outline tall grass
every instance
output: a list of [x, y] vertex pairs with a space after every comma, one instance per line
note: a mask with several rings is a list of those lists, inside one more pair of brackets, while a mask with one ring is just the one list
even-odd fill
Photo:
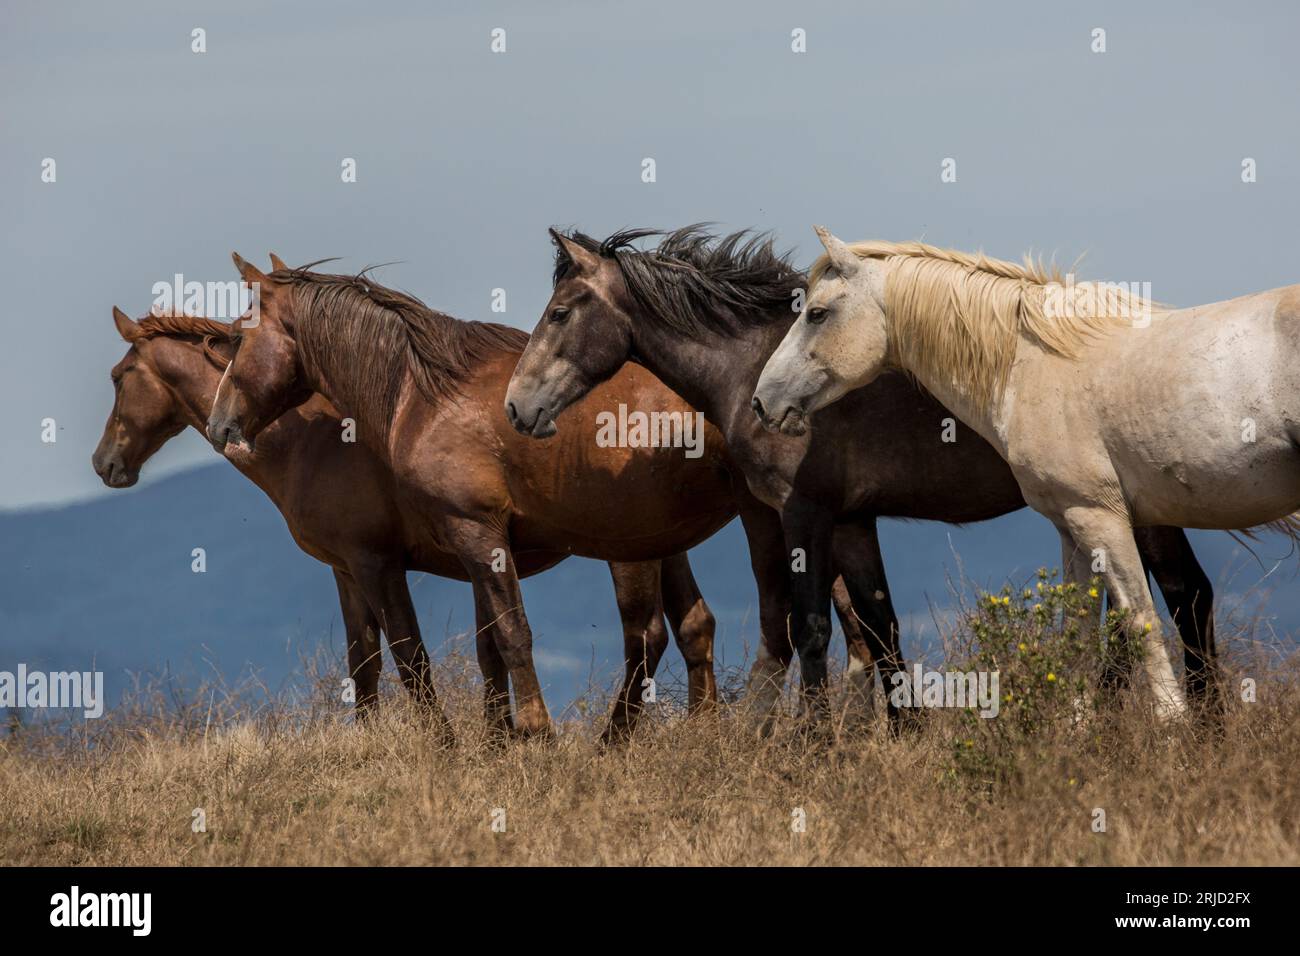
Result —
[[[606, 749], [597, 742], [610, 699], [594, 691], [562, 715], [557, 740], [498, 744], [486, 735], [480, 716], [480, 684], [471, 654], [455, 652], [439, 659], [436, 681], [458, 734], [458, 747], [443, 750], [396, 685], [387, 683], [378, 717], [359, 726], [339, 698], [340, 661], [316, 659], [306, 691], [274, 695], [255, 685], [201, 689], [183, 696], [153, 685], [98, 721], [16, 727], [0, 739], [0, 862], [7, 864], [542, 864], [691, 865], [704, 864], [1300, 864], [1300, 689], [1294, 655], [1240, 633], [1219, 639], [1225, 653], [1222, 717], [1161, 726], [1153, 722], [1138, 687], [1100, 705], [1091, 695], [1098, 662], [1090, 627], [1063, 627], [1088, 602], [1085, 594], [1055, 596], [1053, 613], [1042, 613], [1016, 588], [968, 607], [945, 637], [948, 667], [999, 667], [1003, 699], [999, 717], [987, 721], [960, 710], [929, 710], [899, 735], [887, 728], [882, 709], [863, 731], [836, 719], [827, 733], [811, 733], [792, 715], [765, 739], [752, 734], [742, 704], [727, 704], [716, 716], [685, 720], [679, 687], [670, 677], [631, 743]], [[743, 674], [721, 674], [729, 701], [738, 696]], [[1244, 679], [1254, 680], [1255, 702], [1241, 700]]]

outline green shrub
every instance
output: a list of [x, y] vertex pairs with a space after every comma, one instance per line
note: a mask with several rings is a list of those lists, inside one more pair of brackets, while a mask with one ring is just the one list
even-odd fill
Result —
[[962, 619], [950, 657], [954, 670], [998, 673], [999, 710], [995, 717], [982, 717], [974, 707], [963, 711], [953, 746], [952, 777], [988, 789], [1014, 775], [1025, 760], [1042, 761], [1049, 750], [1060, 755], [1059, 738], [1077, 734], [1107, 694], [1103, 677], [1108, 668], [1126, 668], [1138, 653], [1139, 643], [1125, 630], [1120, 612], [1112, 611], [1101, 619], [1101, 582], [1095, 578], [1087, 588], [1057, 581], [1055, 574], [1041, 568], [1034, 585], [1015, 592], [1009, 585], [996, 594], [984, 594]]

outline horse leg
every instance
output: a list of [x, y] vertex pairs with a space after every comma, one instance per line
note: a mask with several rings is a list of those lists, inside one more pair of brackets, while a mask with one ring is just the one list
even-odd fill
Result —
[[878, 538], [875, 520], [858, 525], [841, 525], [834, 532], [834, 551], [837, 568], [841, 570], [851, 598], [855, 615], [860, 622], [871, 653], [879, 663], [883, 685], [886, 689], [887, 709], [891, 726], [896, 730], [901, 727], [903, 715], [890, 698], [889, 689], [906, 677], [906, 665], [901, 651], [898, 620], [890, 595]]
[[405, 568], [385, 563], [369, 567], [353, 569], [353, 574], [362, 585], [378, 615], [401, 679], [409, 694], [432, 719], [444, 745], [454, 745], [454, 735], [433, 686], [431, 662], [421, 636], [419, 625], [407, 583]]
[[348, 572], [335, 568], [334, 573], [346, 635], [349, 675], [354, 684], [356, 716], [361, 720], [367, 719], [378, 706], [378, 686], [382, 665], [382, 660], [379, 636], [380, 624], [359, 586]]
[[[1060, 538], [1062, 557], [1062, 581], [1066, 584], [1073, 584], [1081, 590], [1086, 589], [1091, 581], [1090, 554], [1085, 552], [1063, 520], [1056, 525]], [[1099, 682], [1100, 695], [1108, 702], [1113, 702], [1118, 692], [1128, 685], [1128, 665], [1110, 641], [1110, 632], [1107, 633], [1108, 643], [1102, 648], [1101, 671]], [[1076, 719], [1080, 721], [1086, 720], [1084, 699], [1075, 698], [1074, 705]], [[1113, 600], [1107, 592], [1107, 602]]]
[[[1073, 584], [1082, 589], [1087, 589], [1091, 580], [1090, 556], [1077, 542], [1067, 526], [1058, 524], [1062, 551], [1062, 583]], [[1130, 663], [1124, 655], [1108, 641], [1102, 652], [1102, 669], [1100, 679], [1100, 691], [1107, 700], [1111, 700], [1128, 685]], [[1107, 591], [1106, 598], [1108, 604], [1115, 600]]]
[[1198, 560], [1183, 529], [1171, 527], [1135, 528], [1135, 537], [1145, 566], [1162, 592], [1183, 644], [1185, 669], [1184, 680], [1189, 700], [1212, 704], [1217, 688], [1217, 659], [1214, 636], [1212, 584]]
[[[1067, 525], [1063, 523], [1056, 526], [1060, 537], [1062, 560], [1062, 584], [1073, 584], [1082, 591], [1089, 587], [1092, 578], [1091, 566], [1089, 560], [1090, 556], [1077, 541]], [[1102, 682], [1104, 687], [1115, 689], [1124, 683], [1126, 675], [1114, 666], [1108, 649], [1105, 657]]]
[[653, 678], [662, 655], [669, 643], [660, 600], [660, 563], [656, 561], [633, 563], [610, 562], [609, 566], [614, 585], [623, 628], [625, 667], [625, 679], [602, 739], [609, 743], [629, 737], [644, 709], [643, 690], [647, 681]]
[[452, 529], [451, 539], [472, 583], [476, 605], [485, 623], [479, 633], [489, 634], [506, 666], [515, 694], [515, 731], [523, 736], [550, 735], [551, 725], [532, 657], [532, 635], [525, 613], [520, 585], [508, 539], [499, 530], [477, 522], [463, 521]]
[[830, 512], [804, 499], [791, 498], [786, 504], [782, 519], [786, 550], [792, 561], [791, 590], [792, 598], [791, 621], [792, 644], [799, 655], [805, 714], [815, 722], [824, 717], [828, 709], [827, 688], [827, 651], [831, 633], [830, 598], [834, 574], [832, 568], [834, 523]]
[[843, 576], [837, 576], [833, 582], [831, 596], [834, 609], [844, 635], [847, 653], [847, 678], [848, 688], [846, 706], [848, 722], [856, 726], [867, 726], [874, 709], [874, 685], [875, 661], [863, 626], [855, 610]]
[[1063, 583], [1072, 583], [1081, 588], [1085, 588], [1090, 580], [1090, 568], [1088, 557], [1068, 527], [1062, 523], [1056, 526], [1060, 537], [1062, 556], [1062, 575]]
[[1126, 520], [1105, 507], [1073, 507], [1065, 511], [1063, 519], [1076, 544], [1076, 557], [1085, 551], [1104, 557], [1104, 576], [1108, 596], [1118, 608], [1128, 611], [1129, 615], [1124, 624], [1128, 631], [1143, 647], [1143, 667], [1151, 686], [1158, 718], [1165, 719], [1181, 714], [1186, 708], [1181, 688], [1175, 678], [1161, 635], [1161, 623], [1157, 614], [1131, 527]]
[[509, 735], [514, 729], [511, 713], [507, 667], [491, 633], [491, 619], [476, 593], [475, 598], [476, 628], [476, 653], [484, 683], [484, 707], [485, 719], [491, 736], [499, 740]]
[[662, 603], [678, 647], [687, 667], [688, 689], [688, 714], [696, 714], [717, 709], [717, 688], [713, 665], [713, 651], [716, 625], [715, 618], [700, 592], [692, 571], [687, 554], [683, 552], [662, 560], [661, 581]]
[[760, 641], [756, 658], [747, 680], [746, 698], [755, 728], [764, 734], [770, 731], [788, 667], [794, 654], [789, 635], [790, 597], [790, 566], [787, 559], [781, 522], [777, 512], [753, 498], [746, 489], [737, 489], [741, 517], [749, 547], [751, 566], [757, 586], [759, 601]]

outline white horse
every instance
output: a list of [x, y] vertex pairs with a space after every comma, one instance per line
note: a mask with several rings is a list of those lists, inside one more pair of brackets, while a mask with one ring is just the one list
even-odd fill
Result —
[[804, 310], [764, 369], [754, 394], [754, 409], [767, 427], [798, 435], [811, 414], [892, 367], [905, 370], [1005, 457], [1030, 505], [1051, 520], [1060, 533], [1066, 579], [1082, 583], [1095, 571], [1103, 577], [1112, 605], [1128, 610], [1162, 718], [1181, 712], [1185, 705], [1160, 634], [1160, 624], [1131, 530], [1136, 526], [1165, 525], [1213, 529], [1246, 529], [1266, 524], [1296, 535], [1300, 493], [1300, 285], [1182, 310], [1166, 309], [1117, 286], [1073, 282], [1030, 262], [1018, 265], [916, 243], [867, 242], [847, 245], [818, 226], [826, 252], [812, 267]]

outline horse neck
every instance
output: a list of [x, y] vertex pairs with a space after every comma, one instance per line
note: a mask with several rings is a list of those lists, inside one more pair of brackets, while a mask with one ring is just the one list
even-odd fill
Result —
[[[1004, 396], [996, 396], [987, 404], [971, 397], [969, 389], [949, 377], [926, 368], [914, 368], [903, 360], [897, 347], [897, 331], [893, 323], [887, 290], [893, 264], [872, 259], [863, 259], [860, 267], [868, 272], [864, 279], [877, 306], [885, 318], [885, 337], [888, 344], [883, 366], [907, 372], [935, 398], [959, 419], [997, 449], [1005, 454], [1006, 448], [1000, 434], [1003, 415]], [[1020, 344], [1025, 344], [1021, 335]]]
[[168, 338], [158, 338], [152, 344], [154, 351], [152, 364], [175, 395], [187, 424], [206, 436], [207, 419], [223, 373], [208, 361], [198, 343]]
[[[153, 364], [178, 400], [185, 422], [207, 441], [207, 419], [222, 377], [222, 372], [208, 360], [199, 344], [177, 339], [159, 339], [158, 343], [167, 342], [166, 353], [155, 358]], [[231, 463], [268, 492], [267, 482], [272, 478], [272, 469], [264, 456]]]
[[[968, 426], [993, 447], [1005, 454], [1006, 446], [1001, 436], [1002, 407], [1005, 397], [997, 396], [987, 405], [971, 398], [968, 390], [949, 378], [942, 377], [924, 369], [914, 369], [899, 361], [891, 348], [891, 354], [886, 363], [887, 367], [899, 369], [908, 373], [959, 420]], [[893, 329], [888, 324], [888, 311], [887, 318], [886, 335], [892, 337]]]
[[[313, 363], [305, 362], [299, 345], [298, 362], [304, 373], [303, 380], [306, 387], [329, 401], [342, 418], [351, 418], [356, 424], [356, 430], [362, 443], [385, 463], [392, 464], [388, 442], [393, 422], [381, 420], [383, 416], [367, 402], [353, 399], [356, 386], [356, 372], [346, 367], [319, 368]], [[403, 372], [403, 381], [397, 408], [403, 408], [415, 387], [409, 370]]]
[[780, 317], [729, 333], [702, 331], [690, 336], [683, 335], [656, 321], [634, 322], [633, 359], [646, 368], [724, 432], [735, 421], [747, 421], [752, 414], [749, 410], [754, 389], [766, 362], [788, 330], [795, 316], [791, 314], [788, 319]]

